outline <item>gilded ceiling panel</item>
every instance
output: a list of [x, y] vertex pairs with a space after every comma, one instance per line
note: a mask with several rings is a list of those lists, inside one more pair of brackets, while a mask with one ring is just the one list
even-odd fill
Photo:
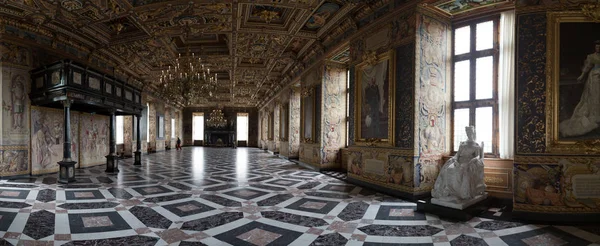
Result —
[[[251, 0], [229, 1], [179, 0], [173, 1], [153, 0], [0, 0], [0, 33], [14, 33], [20, 35], [6, 35], [14, 42], [27, 39], [36, 45], [35, 50], [51, 50], [64, 53], [64, 58], [70, 57], [92, 65], [104, 64], [97, 69], [104, 69], [133, 81], [141, 81], [146, 87], [158, 94], [161, 83], [159, 78], [162, 71], [174, 66], [180, 54], [182, 58], [195, 57], [201, 58], [202, 64], [218, 74], [219, 83], [215, 90], [216, 96], [208, 100], [199, 98], [197, 103], [202, 105], [218, 103], [222, 105], [255, 106], [285, 87], [307, 65], [306, 60], [313, 60], [324, 52], [324, 42], [333, 42], [339, 36], [347, 33], [356, 14], [369, 13], [361, 10], [390, 0], [378, 0], [368, 4], [364, 1], [320, 0]], [[345, 62], [343, 54], [338, 58], [338, 62]]]

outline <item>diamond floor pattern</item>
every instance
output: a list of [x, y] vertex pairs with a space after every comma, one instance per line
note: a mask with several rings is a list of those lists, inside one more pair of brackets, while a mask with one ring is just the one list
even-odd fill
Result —
[[277, 158], [261, 150], [250, 148], [234, 149], [192, 147], [177, 151], [161, 152], [143, 156], [143, 166], [132, 166], [133, 159], [120, 160], [119, 174], [104, 173], [105, 166], [100, 166], [77, 170], [76, 174], [78, 182], [66, 185], [56, 184], [56, 174], [7, 180], [0, 180], [0, 245], [384, 245], [509, 245], [530, 245], [534, 244], [557, 245], [598, 245], [600, 241], [600, 228], [593, 226], [585, 227], [534, 225], [475, 217], [471, 221], [459, 223], [442, 220], [436, 216], [415, 211], [415, 204], [346, 183], [340, 175], [325, 174], [304, 169], [292, 162]]

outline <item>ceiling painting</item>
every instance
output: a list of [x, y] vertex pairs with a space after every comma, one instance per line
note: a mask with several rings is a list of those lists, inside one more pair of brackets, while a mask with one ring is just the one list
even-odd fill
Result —
[[340, 9], [340, 5], [336, 3], [330, 2], [325, 2], [315, 11], [308, 20], [305, 25], [305, 30], [315, 31], [319, 29], [325, 25], [329, 19], [331, 19], [336, 12]]
[[[355, 20], [367, 18], [383, 6], [394, 4], [391, 0], [362, 1], [350, 0], [251, 0], [229, 1], [177, 0], [0, 0], [0, 31], [5, 30], [3, 37], [14, 43], [26, 41], [32, 45], [31, 50], [51, 50], [64, 58], [76, 58], [92, 67], [127, 79], [127, 81], [153, 93], [163, 88], [159, 79], [162, 71], [175, 65], [180, 54], [182, 58], [196, 57], [201, 58], [203, 64], [216, 74], [219, 82], [214, 99], [199, 98], [194, 106], [231, 105], [242, 107], [253, 107], [260, 106], [286, 86], [309, 65], [356, 28]], [[347, 62], [347, 54], [343, 52], [330, 59], [339, 62]]]
[[488, 7], [499, 4], [509, 2], [506, 0], [453, 0], [449, 1], [445, 1], [434, 6], [444, 12], [448, 14], [453, 15], [459, 14], [481, 8]]

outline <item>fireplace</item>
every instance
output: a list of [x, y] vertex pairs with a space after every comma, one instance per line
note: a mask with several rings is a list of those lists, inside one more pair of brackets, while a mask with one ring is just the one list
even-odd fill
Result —
[[[206, 139], [205, 144], [206, 146], [225, 147], [232, 147], [235, 137], [235, 132], [231, 131], [208, 131], [206, 132], [205, 141]], [[220, 138], [221, 142], [218, 141]]]

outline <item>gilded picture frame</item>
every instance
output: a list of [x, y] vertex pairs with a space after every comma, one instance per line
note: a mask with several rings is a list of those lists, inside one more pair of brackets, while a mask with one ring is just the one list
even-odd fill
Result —
[[[315, 143], [316, 139], [316, 106], [317, 101], [316, 98], [315, 87], [303, 88], [301, 95], [301, 105], [300, 136], [300, 143]], [[310, 132], [308, 132], [307, 123], [310, 124]], [[312, 115], [310, 119], [306, 119], [308, 115]], [[311, 102], [311, 104], [307, 106], [307, 102]]]
[[[583, 111], [581, 103], [585, 103], [588, 97], [584, 97], [586, 84], [591, 72], [586, 73], [581, 71], [586, 61], [586, 56], [594, 52], [594, 40], [582, 40], [582, 36], [570, 32], [586, 32], [600, 29], [600, 23], [595, 23], [578, 11], [566, 11], [562, 12], [548, 12], [547, 33], [547, 55], [546, 74], [547, 78], [546, 99], [546, 152], [557, 154], [600, 154], [600, 126], [584, 134], [585, 127], [579, 127], [582, 113], [577, 113]], [[561, 25], [564, 30], [561, 34]], [[591, 118], [593, 116], [584, 116]]]
[[[395, 67], [395, 57], [392, 49], [371, 59], [358, 64], [355, 70], [355, 76], [356, 80], [355, 93], [356, 97], [355, 104], [355, 144], [359, 146], [370, 146], [393, 147], [394, 143], [394, 124], [395, 120], [393, 116], [394, 108]], [[372, 94], [367, 91], [368, 85], [372, 88], [377, 87], [378, 93], [380, 98], [379, 103], [383, 103], [378, 111], [376, 120], [370, 119], [373, 113], [367, 114], [374, 103], [370, 100], [366, 101], [364, 97], [368, 94]], [[381, 66], [380, 70], [385, 66], [385, 72], [372, 72], [376, 66]], [[371, 71], [371, 74], [380, 74], [374, 75], [367, 82], [367, 71]], [[376, 133], [368, 132], [368, 129], [383, 129], [383, 131], [379, 130]], [[379, 127], [373, 127], [373, 122], [379, 125]], [[383, 78], [383, 82], [378, 78]]]

